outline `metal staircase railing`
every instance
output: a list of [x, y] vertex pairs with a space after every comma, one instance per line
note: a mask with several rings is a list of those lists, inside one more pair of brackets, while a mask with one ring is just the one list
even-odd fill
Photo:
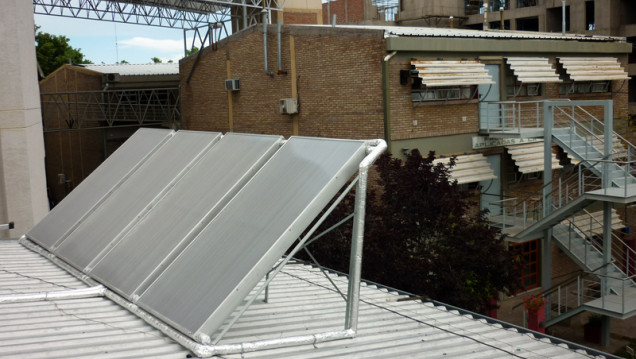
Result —
[[[552, 311], [552, 319], [546, 322], [546, 326], [550, 326], [583, 310], [591, 311], [596, 313], [621, 317], [633, 315], [636, 310], [636, 302], [634, 294], [636, 291], [635, 276], [621, 278], [606, 275], [596, 272], [584, 272], [573, 279], [560, 284], [554, 287], [545, 295]], [[603, 280], [611, 280], [619, 284], [611, 289], [604, 289]]]

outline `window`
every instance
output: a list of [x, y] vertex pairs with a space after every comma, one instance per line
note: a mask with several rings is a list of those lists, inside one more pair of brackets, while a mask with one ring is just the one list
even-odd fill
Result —
[[608, 80], [604, 81], [589, 81], [575, 82], [571, 81], [565, 82], [559, 85], [559, 94], [563, 95], [566, 94], [596, 93], [602, 93], [609, 92], [610, 88], [611, 81]]
[[538, 17], [533, 17], [529, 18], [521, 18], [517, 19], [517, 30], [524, 31], [539, 31], [539, 22]]
[[529, 7], [538, 5], [537, 4], [537, 0], [518, 0], [517, 5], [518, 8]]
[[539, 239], [519, 244], [511, 244], [512, 249], [521, 252], [519, 253], [521, 264], [521, 285], [524, 290], [529, 290], [538, 287], [540, 283], [539, 277], [540, 273], [539, 262]]
[[[469, 15], [482, 14], [483, 12], [483, 0], [464, 0], [465, 4], [465, 15]], [[502, 7], [505, 11], [510, 9], [510, 0], [489, 0], [488, 5], [489, 3], [489, 12], [498, 12]]]
[[585, 4], [586, 27], [587, 30], [595, 30], [595, 16], [594, 12], [595, 10], [594, 1], [586, 1]]
[[518, 81], [513, 72], [510, 68], [510, 66], [507, 66], [506, 73], [506, 84], [505, 82], [506, 95], [508, 98], [540, 96], [542, 93], [542, 83], [522, 83]]
[[428, 88], [424, 85], [417, 85], [415, 81], [413, 86], [412, 95], [412, 101], [417, 102], [431, 101], [454, 100], [473, 99], [477, 97], [477, 85], [467, 86], [435, 87]]

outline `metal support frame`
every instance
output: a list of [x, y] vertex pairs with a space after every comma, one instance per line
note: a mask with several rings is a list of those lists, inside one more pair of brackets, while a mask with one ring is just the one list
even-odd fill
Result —
[[180, 98], [180, 91], [178, 87], [172, 88], [124, 89], [115, 90], [45, 93], [41, 93], [41, 101], [43, 120], [43, 129], [45, 133], [50, 132], [117, 127], [130, 127], [167, 125], [172, 128], [179, 128], [181, 123]]
[[254, 8], [281, 11], [284, 7], [286, 0], [244, 0], [240, 3], [230, 0], [194, 0], [184, 1], [164, 0], [121, 0], [117, 1], [105, 0], [33, 0], [34, 14], [48, 15], [105, 21], [174, 28], [185, 28], [192, 29], [210, 23], [218, 23], [230, 21], [233, 8]]

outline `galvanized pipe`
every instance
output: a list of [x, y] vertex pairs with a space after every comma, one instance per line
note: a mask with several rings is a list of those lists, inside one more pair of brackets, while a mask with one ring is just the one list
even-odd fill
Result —
[[566, 1], [564, 0], [562, 0], [562, 35], [565, 35], [566, 29]]
[[282, 21], [278, 18], [277, 25], [277, 35], [278, 63], [278, 70], [279, 74], [283, 72], [282, 65], [282, 34], [281, 36], [282, 28]]
[[349, 283], [346, 313], [345, 328], [357, 331], [361, 275], [362, 251], [364, 236], [366, 197], [368, 172], [370, 167], [381, 154], [387, 149], [387, 145], [384, 140], [378, 139], [371, 145], [375, 146], [359, 165], [358, 182], [356, 193], [353, 225], [349, 275]]
[[267, 30], [269, 19], [268, 21], [267, 11], [262, 9], [261, 14], [262, 12], [263, 30], [263, 34], [264, 56], [264, 70], [266, 75], [270, 76], [274, 75], [269, 71], [268, 66], [268, 56], [267, 35]]
[[106, 289], [102, 284], [87, 288], [82, 288], [60, 291], [43, 292], [20, 294], [0, 295], [0, 303], [30, 302], [37, 301], [48, 301], [68, 299], [87, 298], [103, 296]]

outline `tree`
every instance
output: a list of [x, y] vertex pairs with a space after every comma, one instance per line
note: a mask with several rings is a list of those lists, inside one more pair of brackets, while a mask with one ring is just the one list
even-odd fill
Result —
[[199, 48], [195, 46], [194, 46], [190, 49], [186, 50], [186, 56], [189, 56], [198, 52], [199, 50]]
[[162, 60], [160, 58], [156, 57], [152, 57], [151, 60], [152, 60], [154, 64], [161, 63], [162, 63]]
[[70, 39], [65, 36], [59, 35], [53, 35], [40, 31], [37, 25], [35, 38], [36, 44], [36, 55], [38, 63], [42, 71], [45, 76], [56, 70], [59, 67], [66, 63], [83, 64], [93, 63], [85, 58], [80, 49], [72, 48], [69, 43]]
[[[499, 291], [510, 292], [518, 289], [519, 277], [519, 258], [516, 253], [506, 248], [499, 230], [488, 225], [485, 213], [478, 211], [471, 192], [461, 190], [455, 181], [450, 180], [448, 168], [442, 165], [433, 165], [434, 153], [423, 158], [416, 149], [409, 154], [405, 163], [388, 155], [383, 156], [377, 161], [379, 198], [375, 193], [370, 194], [367, 204], [367, 211], [363, 265], [363, 278], [477, 312], [484, 312], [487, 308], [487, 300], [495, 296]], [[318, 241], [310, 249], [322, 265], [344, 271], [348, 269], [348, 255], [351, 229], [342, 227], [330, 234], [330, 238]], [[348, 198], [338, 211], [345, 215], [352, 212], [353, 200]]]

